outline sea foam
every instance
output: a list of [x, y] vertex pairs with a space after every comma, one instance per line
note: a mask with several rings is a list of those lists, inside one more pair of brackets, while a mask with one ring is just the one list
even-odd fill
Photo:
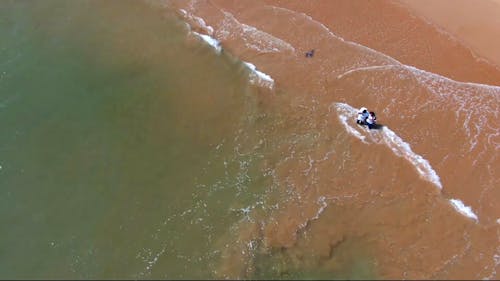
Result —
[[463, 202], [461, 200], [455, 199], [450, 199], [449, 201], [451, 204], [455, 209], [456, 210], [463, 215], [472, 219], [476, 221], [477, 222], [478, 221], [478, 217], [473, 211], [471, 207], [467, 206], [465, 206]]
[[231, 13], [224, 11], [224, 18], [221, 29], [216, 32], [221, 40], [224, 40], [230, 37], [236, 36], [243, 42], [248, 49], [252, 49], [261, 53], [274, 53], [289, 52], [293, 53], [295, 49], [291, 44], [277, 37], [255, 27], [239, 22]]
[[[196, 24], [209, 33], [209, 35], [193, 31], [190, 32], [200, 38], [209, 45], [219, 54], [222, 52], [222, 46], [220, 41], [210, 35], [214, 32], [212, 27], [207, 25], [203, 19], [190, 13], [183, 9], [179, 9], [180, 12], [185, 18], [196, 22]], [[251, 70], [249, 77], [250, 83], [271, 89], [274, 87], [274, 79], [269, 75], [257, 69], [257, 67], [252, 63], [243, 61], [244, 65]], [[287, 43], [282, 41], [277, 38], [270, 36], [263, 36], [268, 33], [260, 32], [260, 39], [266, 39], [264, 40], [256, 40], [261, 43], [266, 42], [271, 45], [274, 51], [282, 51], [278, 46], [282, 46], [286, 49], [292, 47]], [[225, 14], [227, 18], [229, 14], [231, 19], [240, 25], [244, 27], [243, 30], [248, 31], [256, 31], [257, 29], [253, 29], [238, 22], [233, 16], [228, 13]], [[251, 35], [250, 38], [254, 38]]]
[[247, 62], [243, 63], [252, 71], [250, 75], [250, 81], [251, 83], [266, 87], [272, 89], [274, 86], [274, 80], [272, 77], [265, 73], [258, 70], [257, 70], [256, 66], [251, 63]]
[[[402, 140], [399, 136], [387, 127], [383, 127], [382, 130], [378, 130], [378, 132], [381, 136], [381, 138], [372, 137], [370, 133], [378, 133], [375, 131], [369, 131], [365, 128], [357, 125], [350, 125], [347, 120], [350, 119], [354, 120], [356, 115], [357, 110], [349, 105], [344, 103], [335, 103], [333, 104], [337, 110], [339, 119], [346, 129], [347, 132], [365, 143], [382, 143], [388, 146], [397, 156], [405, 158], [414, 166], [421, 177], [430, 182], [440, 189], [443, 189], [438, 175], [427, 160], [412, 151], [410, 145]], [[458, 213], [472, 219], [477, 223], [479, 219], [470, 206], [467, 206], [459, 199], [450, 199], [449, 202]], [[496, 223], [500, 223], [500, 219], [498, 219]]]
[[[250, 73], [249, 79], [250, 83], [254, 84], [271, 89], [274, 87], [274, 79], [269, 75], [257, 69], [255, 65], [249, 62], [244, 62], [243, 60], [244, 65], [251, 70], [251, 75]], [[205, 42], [211, 46], [215, 50], [217, 54], [221, 53], [222, 49], [220, 41], [208, 35], [198, 33], [193, 31], [192, 33], [200, 38]]]
[[213, 47], [215, 51], [219, 54], [221, 53], [222, 49], [221, 42], [216, 39], [208, 35], [198, 33], [193, 31], [192, 33], [199, 37], [208, 44], [212, 47]]
[[210, 35], [212, 35], [214, 31], [213, 27], [207, 25], [203, 18], [199, 17], [187, 12], [187, 11], [183, 9], [179, 9], [180, 13], [187, 19], [195, 23], [198, 27], [199, 28], [203, 29], [204, 31]]
[[[344, 103], [336, 103], [335, 106], [337, 110], [339, 119], [344, 126], [347, 132], [365, 143], [375, 143], [384, 144], [392, 150], [394, 154], [407, 160], [415, 167], [418, 173], [423, 179], [432, 183], [441, 190], [442, 188], [442, 184], [438, 175], [427, 160], [420, 155], [413, 152], [410, 145], [404, 141], [394, 132], [385, 126], [381, 130], [371, 131], [365, 128], [357, 125], [352, 125], [346, 120], [355, 119], [357, 110], [349, 105]], [[378, 134], [381, 138], [376, 138], [370, 133]]]
[[382, 132], [383, 140], [395, 154], [408, 160], [417, 170], [421, 177], [430, 182], [440, 189], [442, 189], [442, 184], [438, 175], [432, 167], [429, 162], [420, 155], [413, 152], [409, 144], [405, 142], [395, 133], [391, 130], [386, 127], [382, 127]]

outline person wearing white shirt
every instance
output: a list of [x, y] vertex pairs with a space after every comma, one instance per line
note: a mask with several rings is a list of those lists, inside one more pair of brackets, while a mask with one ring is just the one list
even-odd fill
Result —
[[368, 111], [366, 107], [362, 107], [358, 110], [356, 123], [362, 125], [368, 124], [366, 122], [366, 121], [369, 116], [369, 115]]

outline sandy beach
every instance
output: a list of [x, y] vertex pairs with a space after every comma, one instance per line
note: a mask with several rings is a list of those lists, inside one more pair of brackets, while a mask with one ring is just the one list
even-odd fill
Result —
[[[493, 85], [500, 85], [499, 56], [499, 41], [498, 37], [500, 25], [498, 4], [490, 0], [478, 1], [395, 1], [348, 1], [343, 0], [318, 2], [314, 1], [279, 1], [265, 1], [308, 14], [347, 40], [351, 40], [391, 56], [406, 64], [451, 78], [458, 81], [483, 83]], [[457, 27], [463, 27], [467, 31], [456, 33]], [[460, 12], [464, 17], [456, 15]], [[427, 8], [436, 6], [436, 9]], [[421, 20], [425, 16], [427, 20]]]
[[400, 0], [400, 2], [410, 9], [414, 13], [437, 25], [444, 30], [451, 34], [465, 45], [471, 48], [475, 54], [479, 57], [487, 60], [498, 67], [500, 67], [500, 28], [500, 0], [484, 0], [480, 1], [464, 0], [442, 0], [438, 1], [424, 0]]

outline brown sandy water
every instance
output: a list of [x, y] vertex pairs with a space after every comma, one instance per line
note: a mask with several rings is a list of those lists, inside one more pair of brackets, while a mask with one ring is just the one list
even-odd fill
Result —
[[[259, 133], [263, 140], [264, 158], [262, 171], [273, 178], [268, 185], [269, 194], [261, 209], [252, 209], [248, 217], [236, 224], [226, 236], [221, 237], [222, 257], [214, 275], [221, 278], [302, 278], [309, 275], [318, 278], [408, 278], [463, 279], [496, 278], [500, 260], [499, 206], [495, 202], [500, 198], [499, 165], [498, 152], [500, 140], [498, 121], [500, 90], [500, 74], [494, 66], [476, 60], [469, 50], [430, 25], [412, 16], [401, 7], [385, 1], [170, 1], [166, 7], [177, 11], [193, 30], [219, 40], [224, 50], [244, 61], [249, 61], [275, 80], [272, 92], [258, 96], [260, 109], [275, 117], [273, 125], [261, 127]], [[355, 107], [365, 106], [377, 112], [379, 121], [385, 126], [382, 130], [368, 132], [354, 124]], [[475, 214], [466, 216], [452, 206], [450, 199], [459, 200]], [[304, 53], [315, 48], [314, 57], [306, 58]], [[251, 148], [252, 140], [243, 147]]]
[[[30, 278], [164, 278], [169, 279], [244, 278], [267, 279], [497, 278], [500, 255], [498, 225], [498, 88], [499, 74], [495, 67], [476, 60], [473, 54], [456, 40], [415, 17], [395, 2], [377, 1], [86, 1], [0, 1], [0, 97], [0, 220], [5, 227], [1, 233], [0, 278]], [[371, 132], [353, 122], [356, 109], [362, 105], [377, 112], [382, 128]], [[202, 37], [220, 40], [223, 51], [217, 51], [204, 43]], [[303, 55], [313, 48], [316, 52], [310, 59]], [[254, 63], [259, 73], [242, 62]]]

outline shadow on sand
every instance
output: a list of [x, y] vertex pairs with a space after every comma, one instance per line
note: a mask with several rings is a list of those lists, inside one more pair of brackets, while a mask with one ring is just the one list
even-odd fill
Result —
[[[373, 128], [372, 126], [372, 130], [379, 130], [383, 128], [385, 126], [382, 124], [375, 124]], [[368, 128], [368, 126], [364, 124], [359, 124], [358, 122], [358, 125], [364, 127]]]

